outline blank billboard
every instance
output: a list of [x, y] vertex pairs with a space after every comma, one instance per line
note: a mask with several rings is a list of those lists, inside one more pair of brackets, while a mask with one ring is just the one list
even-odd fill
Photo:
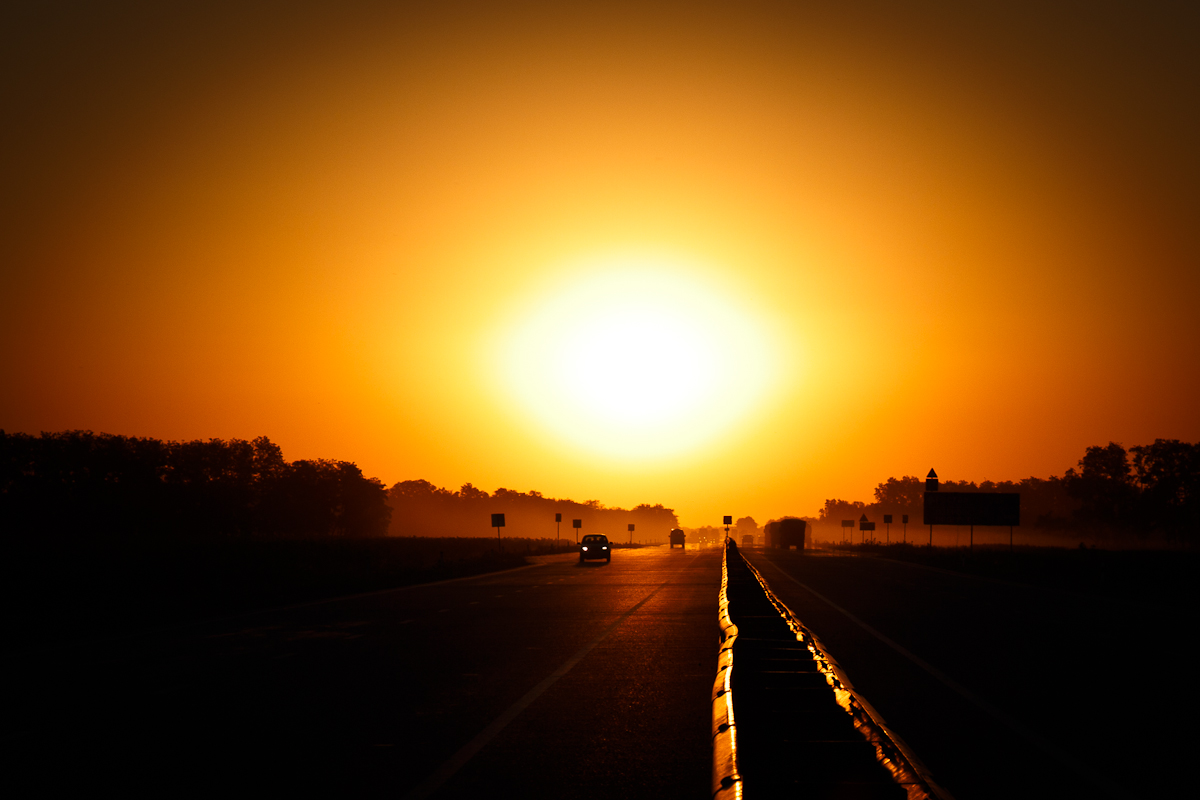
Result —
[[959, 492], [927, 492], [924, 496], [924, 525], [1018, 526], [1020, 517], [1020, 493]]

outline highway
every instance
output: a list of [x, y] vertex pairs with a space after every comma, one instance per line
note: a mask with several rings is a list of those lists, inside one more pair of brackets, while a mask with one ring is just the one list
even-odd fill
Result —
[[709, 697], [716, 670], [716, 601], [720, 583], [720, 550], [617, 550], [611, 562], [579, 563], [571, 553], [513, 571], [265, 612], [84, 646], [67, 647], [9, 658], [4, 696], [3, 739], [8, 767], [0, 785], [47, 794], [101, 788], [161, 796], [196, 790], [404, 797], [475, 797], [514, 793], [537, 797], [703, 797], [709, 794], [711, 754]]
[[[0, 786], [10, 796], [90, 791], [103, 787], [136, 794], [255, 792], [455, 799], [521, 791], [531, 797], [700, 798], [711, 794], [710, 695], [716, 669], [721, 550], [616, 550], [612, 563], [579, 564], [571, 553], [512, 571], [262, 612], [139, 635], [8, 656], [0, 728], [6, 758]], [[1186, 632], [1195, 628], [1184, 612], [1029, 588], [870, 557], [745, 549], [741, 551], [835, 658], [861, 693], [956, 798], [1174, 796], [1186, 793], [1195, 741], [1190, 714], [1196, 707]]]
[[879, 558], [742, 548], [741, 553], [760, 571], [778, 597], [820, 638], [859, 690], [956, 798], [1164, 797], [1190, 795], [1196, 736], [1190, 716], [1197, 707], [1187, 632], [1196, 624], [1181, 611], [1085, 597], [972, 577]]

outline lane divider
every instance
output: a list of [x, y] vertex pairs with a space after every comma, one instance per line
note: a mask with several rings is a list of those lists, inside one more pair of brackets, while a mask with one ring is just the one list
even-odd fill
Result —
[[722, 561], [722, 581], [719, 596], [719, 609], [720, 647], [717, 676], [714, 682], [711, 701], [713, 751], [712, 774], [712, 798], [742, 798], [743, 790], [742, 778], [738, 770], [737, 745], [737, 735], [733, 703], [732, 678], [734, 646], [739, 631], [729, 615], [728, 591], [728, 567], [729, 549], [724, 547]]

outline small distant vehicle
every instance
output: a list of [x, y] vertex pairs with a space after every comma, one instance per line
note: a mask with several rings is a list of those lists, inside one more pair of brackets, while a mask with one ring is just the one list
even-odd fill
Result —
[[670, 549], [677, 545], [683, 548], [685, 547], [686, 535], [682, 529], [676, 528], [671, 530], [669, 539]]
[[742, 542], [743, 546], [754, 546], [754, 536], [751, 534], [744, 534]]
[[584, 535], [581, 541], [579, 559], [581, 563], [589, 559], [603, 559], [611, 563], [611, 551], [609, 541], [605, 535], [597, 534]]

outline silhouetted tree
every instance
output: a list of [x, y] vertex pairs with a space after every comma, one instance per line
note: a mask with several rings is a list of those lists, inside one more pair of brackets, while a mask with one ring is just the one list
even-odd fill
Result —
[[33, 436], [0, 432], [0, 526], [6, 534], [24, 537], [52, 536], [75, 541], [99, 541], [107, 539], [167, 541], [259, 537], [385, 536], [389, 511], [380, 481], [364, 477], [353, 463], [332, 461], [286, 463], [278, 446], [264, 436], [251, 441], [217, 439], [175, 442], [72, 431]]
[[1125, 525], [1132, 522], [1137, 500], [1137, 489], [1132, 480], [1132, 467], [1125, 448], [1115, 442], [1108, 445], [1088, 447], [1083, 458], [1078, 462], [1079, 472], [1071, 469], [1066, 472], [1068, 494], [1078, 499], [1081, 504], [1075, 515], [1082, 521], [1113, 526]]
[[1147, 522], [1155, 527], [1179, 536], [1195, 537], [1200, 526], [1200, 444], [1191, 444], [1177, 440], [1156, 439], [1153, 444], [1133, 447], [1130, 451], [1134, 481], [1141, 491], [1141, 511]]

